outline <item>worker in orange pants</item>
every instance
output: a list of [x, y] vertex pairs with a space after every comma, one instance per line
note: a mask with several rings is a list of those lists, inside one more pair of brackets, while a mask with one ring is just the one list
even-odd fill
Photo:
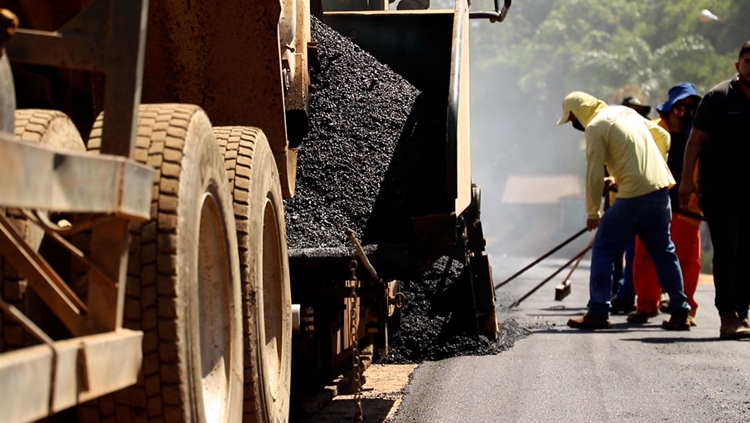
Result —
[[[695, 315], [698, 306], [694, 298], [701, 267], [700, 220], [685, 214], [686, 212], [679, 210], [679, 200], [677, 196], [679, 186], [673, 186], [669, 192], [672, 205], [672, 217], [670, 233], [683, 275], [684, 291], [691, 309], [688, 318], [690, 324], [695, 327]], [[675, 175], [682, 175], [682, 162], [693, 115], [700, 99], [693, 85], [689, 83], [681, 83], [669, 89], [669, 99], [656, 108], [660, 116], [656, 123], [670, 133], [671, 140], [667, 162], [671, 172]], [[630, 314], [626, 320], [631, 323], [644, 324], [650, 318], [658, 315], [661, 292], [654, 266], [641, 240], [637, 240], [633, 268], [633, 278], [637, 301], [636, 311]], [[693, 195], [686, 214], [700, 215], [697, 196]]]
[[[691, 309], [689, 313], [689, 320], [692, 326], [695, 326], [695, 316], [698, 306], [694, 298], [698, 283], [701, 267], [700, 221], [673, 212], [673, 217], [670, 229], [672, 239], [682, 272], [684, 284], [684, 291]], [[632, 323], [646, 323], [649, 318], [658, 316], [661, 296], [661, 288], [658, 281], [655, 269], [642, 242], [637, 238], [633, 268], [633, 280], [637, 298], [637, 311], [628, 316], [628, 321]]]

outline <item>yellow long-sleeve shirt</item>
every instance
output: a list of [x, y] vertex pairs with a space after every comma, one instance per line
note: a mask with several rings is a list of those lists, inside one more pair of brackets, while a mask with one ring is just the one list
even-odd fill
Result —
[[618, 184], [617, 198], [633, 198], [673, 186], [675, 181], [666, 163], [666, 157], [670, 143], [669, 133], [655, 123], [644, 118], [631, 109], [623, 106], [607, 106], [602, 102], [595, 106], [582, 108], [575, 111], [576, 116], [585, 127], [587, 166], [586, 186], [587, 212], [589, 218], [599, 218], [601, 214], [601, 200], [605, 165]]

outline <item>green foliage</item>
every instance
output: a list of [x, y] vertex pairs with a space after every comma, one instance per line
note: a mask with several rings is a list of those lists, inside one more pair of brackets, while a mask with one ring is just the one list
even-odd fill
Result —
[[[566, 88], [586, 86], [586, 90], [605, 98], [613, 96], [618, 89], [634, 84], [640, 86], [645, 100], [659, 101], [668, 88], [676, 83], [688, 80], [704, 90], [733, 75], [737, 48], [742, 41], [740, 26], [735, 29], [729, 19], [742, 22], [741, 16], [750, 17], [750, 3], [727, 0], [684, 0], [680, 1], [634, 0], [560, 0], [535, 3], [529, 7], [517, 0], [507, 21], [501, 29], [484, 23], [475, 31], [474, 48], [479, 57], [473, 62], [483, 69], [497, 65], [516, 66], [524, 76], [517, 82], [524, 93], [552, 85], [561, 85]], [[704, 7], [727, 16], [727, 23], [701, 22], [698, 15]], [[542, 100], [549, 96], [545, 93], [535, 93]], [[750, 27], [745, 36], [750, 39]], [[499, 53], [504, 59], [496, 59]]]
[[[560, 103], [565, 94], [574, 90], [586, 91], [610, 103], [619, 103], [624, 97], [635, 95], [643, 102], [654, 106], [665, 100], [668, 88], [680, 82], [693, 82], [700, 93], [733, 76], [739, 45], [750, 37], [750, 28], [746, 23], [750, 17], [750, 1], [710, 0], [516, 0], [505, 23], [474, 23], [472, 35], [472, 51], [474, 138], [478, 138], [480, 154], [494, 154], [496, 166], [507, 171], [559, 172], [580, 169], [583, 157], [578, 147], [580, 134], [554, 126], [560, 112]], [[699, 19], [701, 9], [708, 9], [722, 18], [722, 22], [703, 22]], [[472, 10], [492, 9], [492, 2], [486, 1], [472, 4]], [[555, 151], [554, 159], [545, 159], [538, 149]], [[497, 126], [508, 124], [499, 142]], [[550, 138], [562, 140], [551, 145]]]

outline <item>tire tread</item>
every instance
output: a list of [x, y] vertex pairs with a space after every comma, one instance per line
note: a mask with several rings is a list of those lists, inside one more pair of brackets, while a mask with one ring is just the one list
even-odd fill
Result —
[[[261, 298], [257, 296], [254, 278], [255, 267], [262, 258], [253, 256], [256, 252], [257, 238], [263, 236], [254, 219], [256, 215], [263, 212], [262, 206], [254, 203], [265, 190], [270, 189], [277, 192], [273, 194], [278, 201], [276, 213], [281, 217], [280, 225], [282, 246], [280, 253], [283, 261], [286, 261], [286, 240], [280, 186], [276, 165], [264, 133], [258, 127], [214, 127], [214, 133], [224, 158], [227, 176], [233, 200], [239, 250], [243, 322], [244, 388], [243, 422], [247, 423], [276, 422], [286, 422], [288, 417], [288, 399], [277, 404], [268, 403], [269, 398], [264, 394], [265, 384], [261, 376], [264, 370], [256, 360], [263, 354], [260, 337], [255, 325], [260, 323], [254, 318], [261, 313], [259, 309], [263, 306]], [[272, 253], [263, 250], [262, 254]], [[288, 277], [284, 283], [289, 284]]]
[[[186, 389], [180, 382], [180, 364], [186, 360], [177, 346], [186, 342], [175, 323], [181, 316], [182, 300], [177, 294], [176, 260], [177, 206], [184, 140], [192, 116], [201, 109], [197, 106], [182, 104], [141, 105], [139, 111], [135, 159], [155, 168], [151, 206], [151, 220], [143, 224], [131, 226], [131, 246], [129, 258], [128, 281], [123, 327], [135, 330], [142, 330], [144, 334], [142, 370], [136, 385], [81, 405], [79, 415], [83, 422], [102, 421], [113, 418], [119, 423], [182, 421], [189, 412], [187, 399], [183, 396]], [[101, 147], [102, 115], [94, 124], [88, 146], [89, 153], [97, 154]]]
[[248, 203], [247, 199], [250, 193], [250, 180], [252, 173], [251, 165], [256, 143], [262, 133], [259, 129], [250, 127], [215, 127], [214, 131], [220, 150], [224, 157], [227, 175], [234, 204], [239, 250], [243, 309], [243, 336], [244, 390], [243, 423], [260, 423], [256, 415], [258, 398], [253, 394], [253, 385], [257, 383], [256, 379], [258, 372], [253, 358], [250, 354], [253, 338], [251, 331], [250, 313], [254, 312], [251, 308], [253, 293], [249, 285], [248, 250], [243, 239], [249, 235]]

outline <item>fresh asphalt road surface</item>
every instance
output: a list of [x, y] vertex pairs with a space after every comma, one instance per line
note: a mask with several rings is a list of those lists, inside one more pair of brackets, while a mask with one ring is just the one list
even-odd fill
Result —
[[[520, 341], [510, 350], [494, 356], [462, 357], [423, 364], [414, 374], [394, 423], [415, 422], [750, 422], [750, 341], [718, 341], [719, 319], [713, 306], [714, 288], [709, 284], [700, 284], [696, 296], [700, 307], [697, 316], [698, 326], [689, 332], [666, 332], [658, 326], [667, 315], [658, 316], [643, 326], [628, 325], [623, 315], [613, 316], [613, 330], [589, 332], [569, 328], [565, 325], [568, 318], [583, 314], [588, 297], [588, 262], [583, 262], [573, 276], [573, 293], [562, 302], [554, 302], [554, 287], [567, 272], [561, 274], [512, 311], [502, 309], [557, 269], [566, 260], [550, 260], [548, 264], [534, 268], [498, 292], [501, 320], [511, 317], [533, 328], [532, 335]], [[492, 258], [496, 281], [500, 281], [529, 263], [530, 259]]]

